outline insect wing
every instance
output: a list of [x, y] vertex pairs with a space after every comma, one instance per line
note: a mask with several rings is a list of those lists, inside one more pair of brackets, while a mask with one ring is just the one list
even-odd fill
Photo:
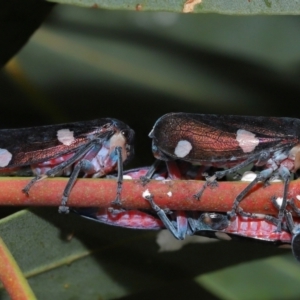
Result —
[[289, 149], [294, 145], [299, 143], [300, 121], [296, 119], [288, 118], [255, 117], [247, 116], [219, 115], [192, 114], [183, 113], [170, 113], [161, 117], [155, 124], [153, 129], [149, 135], [153, 140], [153, 152], [157, 152], [160, 159], [180, 159], [196, 163], [208, 164], [222, 162], [241, 160], [245, 160], [250, 154], [257, 154], [265, 150], [272, 152], [282, 149]]
[[0, 166], [7, 168], [34, 164], [58, 157], [68, 153], [73, 152], [89, 142], [93, 138], [107, 138], [114, 133], [114, 127], [116, 126], [121, 127], [127, 130], [131, 130], [128, 126], [122, 122], [114, 119], [104, 118], [91, 121], [62, 124], [46, 126], [15, 129], [6, 129], [0, 130]]

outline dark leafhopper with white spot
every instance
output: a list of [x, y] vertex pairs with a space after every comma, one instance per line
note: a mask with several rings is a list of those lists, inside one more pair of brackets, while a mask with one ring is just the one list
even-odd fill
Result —
[[258, 181], [266, 181], [274, 176], [278, 176], [284, 181], [283, 202], [279, 210], [277, 230], [280, 231], [286, 205], [290, 175], [300, 168], [300, 120], [289, 118], [261, 117], [247, 116], [197, 114], [183, 113], [169, 113], [158, 119], [149, 135], [153, 139], [152, 150], [157, 159], [166, 161], [173, 160], [183, 160], [198, 165], [211, 166], [225, 169], [221, 171], [217, 171], [210, 177], [206, 178], [206, 183], [195, 196], [198, 200], [206, 187], [217, 185], [216, 179], [220, 179], [228, 174], [234, 174], [244, 167], [253, 164], [262, 168], [255, 178], [235, 199], [230, 216], [234, 217], [237, 211], [241, 211], [238, 206], [244, 197]]
[[22, 190], [27, 194], [32, 185], [37, 181], [46, 177], [61, 176], [61, 175], [70, 177], [62, 196], [62, 203], [59, 209], [60, 212], [69, 212], [66, 205], [68, 197], [77, 177], [81, 175], [84, 177], [101, 177], [113, 171], [118, 170], [118, 184], [115, 202], [119, 204], [121, 191], [123, 164], [131, 159], [134, 153], [133, 145], [134, 131], [124, 123], [118, 120], [109, 118], [96, 119], [98, 120], [37, 127], [14, 129], [4, 129], [0, 130], [0, 175], [17, 175], [21, 176], [28, 175], [31, 171], [36, 177]]

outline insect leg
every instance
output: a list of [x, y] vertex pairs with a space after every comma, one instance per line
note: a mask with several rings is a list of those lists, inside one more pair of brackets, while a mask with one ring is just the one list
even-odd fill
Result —
[[45, 173], [49, 177], [53, 177], [62, 170], [70, 166], [80, 159], [89, 151], [95, 147], [99, 148], [97, 152], [96, 150], [93, 152], [97, 153], [100, 149], [100, 143], [103, 141], [96, 139], [92, 141], [89, 144], [82, 148], [73, 156], [69, 159], [54, 167]]
[[[152, 194], [149, 194], [143, 197], [150, 203], [152, 208], [157, 214], [164, 225], [173, 235], [176, 239], [183, 240], [187, 234], [189, 226], [187, 217], [184, 211], [177, 211], [173, 213], [176, 214], [176, 221], [172, 222], [168, 217], [165, 211], [155, 204]], [[169, 177], [172, 179], [180, 179], [181, 175], [176, 162], [172, 161], [167, 161], [166, 163], [168, 171]], [[147, 183], [157, 169], [161, 162], [160, 160], [156, 160], [150, 168], [145, 176], [141, 178], [142, 183], [145, 182]]]
[[[60, 205], [59, 209], [59, 213], [68, 213], [69, 209], [66, 205], [69, 195], [74, 184], [77, 178], [80, 171], [82, 171], [86, 173], [91, 173], [91, 172], [94, 168], [93, 164], [88, 160], [86, 159], [82, 159], [84, 160], [79, 161], [74, 168], [63, 194], [61, 207]], [[122, 153], [122, 149], [121, 147], [117, 147], [116, 146], [115, 151], [117, 155], [118, 168], [117, 187], [116, 199], [113, 202], [113, 204], [121, 205], [121, 200], [120, 200], [122, 188], [123, 178], [123, 172]]]
[[214, 187], [218, 186], [217, 180], [216, 182], [217, 177], [214, 173], [214, 175], [210, 177], [205, 174], [204, 174], [206, 181], [202, 187], [199, 192], [192, 196], [196, 199], [199, 200], [203, 193], [206, 188], [207, 187], [209, 186]]
[[158, 168], [162, 161], [157, 159], [156, 159], [152, 165], [150, 167], [145, 175], [140, 177], [140, 181], [144, 187], [147, 183], [148, 183]]
[[67, 184], [64, 190], [61, 202], [61, 206], [59, 206], [59, 210], [58, 208], [59, 213], [69, 213], [69, 207], [66, 206], [70, 193], [81, 170], [82, 171], [86, 173], [90, 173], [94, 168], [93, 164], [88, 160], [87, 159], [83, 159], [77, 163], [74, 168], [71, 174]]
[[[180, 237], [181, 238], [175, 237], [179, 239], [184, 239], [186, 235], [191, 235], [195, 232], [192, 226], [191, 228], [191, 224], [193, 227], [193, 219], [191, 216], [187, 216], [187, 212], [186, 212], [182, 210], [177, 211], [173, 213], [176, 214], [176, 226], [177, 232]], [[166, 161], [166, 164], [168, 172], [169, 177], [173, 180], [178, 180], [182, 179], [182, 176], [180, 168], [177, 162], [175, 161]], [[188, 214], [191, 215], [191, 213]]]
[[256, 161], [264, 161], [269, 155], [269, 153], [267, 152], [263, 152], [256, 155], [251, 156], [246, 160], [239, 164], [231, 168], [221, 171], [214, 172], [217, 179], [219, 179], [225, 176], [226, 175], [233, 173], [235, 173], [239, 170], [247, 166]]
[[[289, 171], [286, 167], [282, 166], [281, 165], [278, 171], [281, 178], [283, 179], [284, 185], [283, 197], [281, 206], [280, 207], [278, 215], [279, 222], [280, 222], [277, 227], [277, 231], [281, 232], [281, 225], [284, 215], [286, 208], [287, 202], [287, 198], [288, 188], [290, 177], [290, 173]], [[300, 248], [299, 249], [300, 251]]]
[[189, 228], [190, 232], [186, 233], [189, 235], [193, 235], [195, 232], [203, 230], [207, 230], [211, 228], [205, 224], [199, 223], [199, 213], [195, 211], [190, 211], [192, 212], [188, 212], [188, 218]]
[[267, 158], [267, 153], [263, 152], [256, 155], [251, 156], [246, 160], [243, 162], [229, 169], [228, 169], [221, 171], [216, 171], [214, 175], [210, 177], [206, 177], [206, 182], [197, 194], [193, 195], [198, 201], [207, 186], [217, 186], [217, 182], [216, 179], [220, 179], [226, 175], [233, 173], [235, 173], [239, 170], [258, 160], [263, 160], [266, 156]]
[[121, 196], [123, 180], [123, 170], [122, 153], [122, 149], [121, 147], [117, 147], [116, 146], [115, 151], [118, 157], [117, 161], [118, 163], [118, 170], [117, 185], [117, 189], [116, 198], [112, 203], [112, 205], [121, 205]]
[[300, 216], [300, 210], [296, 205], [294, 202], [294, 199], [292, 199], [286, 202], [291, 206], [293, 211], [299, 216]]
[[[254, 219], [259, 219], [264, 220], [276, 226], [277, 228], [280, 223], [281, 223], [278, 218], [275, 217], [270, 215], [253, 213], [244, 212], [241, 208], [237, 208], [237, 209], [236, 213], [241, 216], [244, 217]], [[275, 199], [271, 199], [274, 204], [279, 210], [279, 207], [277, 203], [275, 201], [274, 203]], [[283, 226], [283, 230], [287, 231], [287, 228], [284, 223]]]
[[235, 216], [236, 216], [236, 212], [239, 204], [243, 199], [246, 195], [253, 187], [257, 182], [265, 180], [271, 176], [273, 172], [273, 169], [269, 168], [269, 169], [264, 170], [258, 174], [254, 180], [238, 195], [234, 201], [232, 208], [232, 209], [228, 214], [229, 217], [232, 218]]
[[29, 195], [29, 191], [34, 184], [38, 181], [39, 181], [48, 177], [47, 175], [43, 174], [44, 175], [39, 175], [33, 178], [22, 190], [22, 192], [23, 192], [28, 195]]
[[183, 240], [185, 238], [187, 230], [188, 223], [187, 222], [187, 217], [176, 214], [177, 228], [174, 224], [168, 217], [165, 211], [158, 206], [154, 201], [153, 196], [149, 194], [143, 197], [150, 203], [150, 204], [152, 208], [157, 214], [163, 223], [166, 228], [172, 233], [175, 238], [179, 240]]
[[99, 140], [94, 140], [89, 143], [89, 144], [82, 148], [73, 156], [69, 159], [54, 167], [42, 175], [39, 175], [34, 178], [24, 187], [22, 191], [27, 194], [32, 186], [33, 186], [35, 182], [41, 180], [45, 178], [54, 176], [64, 169], [68, 167], [84, 156], [87, 152], [93, 148], [98, 141]]

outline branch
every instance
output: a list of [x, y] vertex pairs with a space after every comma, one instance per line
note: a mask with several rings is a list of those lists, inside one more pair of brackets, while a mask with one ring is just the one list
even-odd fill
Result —
[[32, 300], [36, 299], [26, 279], [22, 273], [16, 262], [4, 243], [0, 237], [0, 279], [8, 293], [11, 299], [21, 300], [27, 300], [31, 299]]
[[191, 0], [170, 0], [160, 1], [152, 0], [136, 2], [132, 1], [110, 0], [47, 0], [49, 1], [64, 4], [78, 5], [79, 6], [106, 9], [131, 10], [140, 11], [164, 11], [190, 13], [214, 13], [236, 15], [271, 14], [269, 15], [277, 14], [293, 14], [291, 15], [299, 14], [300, 6], [297, 1], [277, 0], [275, 3], [270, 1], [231, 1], [225, 0], [213, 1]]
[[[122, 194], [122, 206], [127, 209], [151, 209], [148, 203], [142, 196], [147, 189], [154, 197], [156, 204], [163, 208], [168, 208], [172, 210], [191, 210], [225, 212], [230, 211], [234, 198], [250, 183], [237, 181], [231, 182], [219, 182], [219, 186], [215, 188], [206, 188], [199, 201], [193, 197], [201, 188], [205, 181], [187, 180], [152, 180], [144, 187], [138, 179], [132, 180], [124, 180]], [[31, 179], [29, 178], [2, 177], [0, 180], [0, 205], [27, 206], [59, 206], [64, 188], [67, 184], [68, 178], [57, 178], [45, 179], [38, 182], [31, 188], [28, 196], [21, 191]], [[75, 207], [106, 207], [110, 206], [116, 195], [117, 183], [116, 179], [102, 179], [94, 178], [92, 179], [78, 179], [70, 194], [68, 205]], [[242, 201], [240, 206], [247, 212], [260, 213], [264, 213], [276, 215], [278, 212], [271, 202], [272, 197], [282, 197], [283, 191], [283, 184], [279, 182], [275, 182], [264, 188], [263, 183], [258, 183]], [[290, 183], [288, 197], [296, 200], [300, 195], [300, 180], [295, 180]], [[300, 207], [299, 201], [295, 201], [297, 206]]]

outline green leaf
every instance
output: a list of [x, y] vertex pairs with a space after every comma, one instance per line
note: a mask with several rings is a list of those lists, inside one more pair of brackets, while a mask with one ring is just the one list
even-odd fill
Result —
[[278, 1], [266, 0], [231, 1], [225, 0], [188, 0], [184, 1], [176, 0], [178, 1], [170, 0], [160, 1], [150, 0], [139, 2], [128, 0], [126, 1], [116, 0], [54, 0], [56, 1], [51, 0], [51, 1], [66, 4], [77, 5], [87, 7], [124, 10], [161, 11], [195, 13], [216, 13], [236, 15], [243, 15], [266, 14], [270, 15], [279, 14], [299, 14], [300, 10], [300, 3], [296, 1], [276, 0]]
[[[2, 106], [0, 112], [2, 127], [50, 124], [63, 121], [76, 121], [104, 117], [116, 117], [128, 123], [137, 133], [135, 165], [139, 166], [152, 163], [151, 142], [148, 135], [156, 119], [166, 112], [177, 111], [255, 115], [299, 116], [298, 105], [300, 96], [299, 81], [300, 42], [298, 17], [253, 16], [249, 17], [225, 16], [214, 14], [190, 15], [166, 13], [148, 13], [83, 9], [65, 5], [56, 7], [49, 19], [18, 55], [19, 68], [23, 73], [23, 84], [17, 85], [7, 74], [0, 77]], [[300, 273], [299, 264], [292, 258], [290, 250], [281, 250], [269, 245], [250, 243], [224, 242], [187, 245], [179, 251], [159, 253], [155, 240], [155, 232], [143, 232], [110, 227], [83, 220], [76, 216], [59, 216], [56, 211], [47, 208], [7, 224], [1, 232], [25, 272], [30, 275], [30, 282], [39, 299], [71, 299], [88, 299], [125, 297], [140, 299], [182, 298], [195, 299], [217, 299], [209, 291], [221, 289], [219, 276], [209, 278], [213, 286], [207, 286], [193, 279], [246, 262], [255, 266], [262, 264], [266, 272], [264, 277], [266, 288], [257, 285], [257, 268], [252, 272], [245, 264], [245, 276], [232, 272], [232, 283], [226, 292], [216, 294], [224, 300], [227, 294], [239, 295], [239, 285], [244, 286], [244, 294], [256, 292], [256, 300], [267, 292], [291, 295], [291, 291], [283, 291], [285, 286], [298, 292]], [[286, 254], [288, 259], [277, 260], [272, 266], [260, 259]], [[69, 242], [60, 238], [73, 231], [76, 236]], [[245, 0], [243, 5], [256, 5], [264, 2]], [[92, 255], [83, 256], [95, 249], [100, 249]], [[243, 1], [226, 1], [230, 5]], [[228, 281], [224, 281], [222, 289], [226, 289]], [[296, 1], [285, 1], [286, 5], [292, 4]]]
[[[297, 299], [300, 293], [299, 278], [299, 266], [291, 256], [287, 255], [288, 256], [275, 256], [267, 259], [259, 260], [252, 262], [243, 263], [229, 268], [202, 275], [196, 278], [196, 282], [200, 284], [222, 299], [242, 299], [249, 300], [258, 298], [263, 299]], [[280, 275], [284, 278], [284, 286], [280, 284], [279, 285], [273, 284], [280, 281], [278, 279]], [[256, 288], [249, 288], [249, 284], [253, 287], [258, 287], [258, 291]], [[239, 279], [237, 285], [237, 278]]]
[[[156, 232], [132, 230], [110, 226], [84, 219], [77, 215], [59, 215], [56, 209], [45, 208], [18, 212], [0, 221], [0, 234], [28, 279], [33, 290], [38, 299], [113, 299], [124, 296], [140, 293], [146, 295], [167, 289], [172, 294], [172, 288], [179, 293], [185, 294], [185, 285], [194, 286], [193, 292], [198, 292], [210, 293], [201, 286], [194, 285], [194, 277], [205, 273], [209, 270], [222, 268], [255, 257], [263, 257], [277, 253], [284, 253], [274, 247], [257, 244], [224, 242], [199, 244], [190, 244], [175, 252], [158, 252], [158, 247], [156, 243]], [[285, 270], [278, 269], [280, 277]], [[249, 284], [249, 279], [246, 273], [245, 279]], [[179, 282], [183, 282], [183, 287], [178, 286]], [[1, 299], [6, 299], [1, 292]], [[222, 257], [227, 257], [226, 262]], [[293, 284], [297, 285], [298, 279]]]

